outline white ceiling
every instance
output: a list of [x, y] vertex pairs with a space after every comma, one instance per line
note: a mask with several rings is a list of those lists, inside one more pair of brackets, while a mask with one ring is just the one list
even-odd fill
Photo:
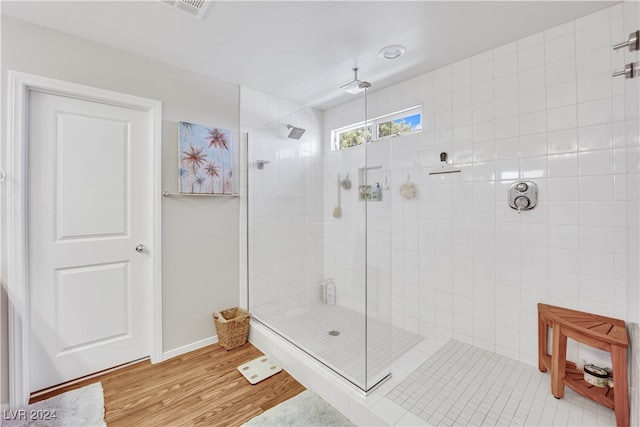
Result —
[[[610, 6], [617, 2], [583, 1], [224, 1], [212, 2], [201, 21], [160, 1], [2, 1], [1, 10], [4, 14], [139, 54], [310, 106], [327, 108], [350, 99], [337, 88], [353, 79], [352, 67], [359, 66], [359, 79], [371, 82], [373, 91], [388, 86], [442, 66]], [[403, 44], [408, 50], [401, 58], [389, 61], [378, 58], [378, 50], [389, 44]]]

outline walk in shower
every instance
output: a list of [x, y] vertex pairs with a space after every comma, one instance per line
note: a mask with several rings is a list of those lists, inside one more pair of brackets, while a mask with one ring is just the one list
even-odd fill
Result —
[[[394, 353], [402, 352], [414, 344], [416, 336], [391, 326], [391, 236], [389, 182], [391, 161], [389, 153], [372, 153], [366, 143], [343, 150], [332, 150], [331, 129], [325, 129], [322, 112], [307, 107], [248, 132], [248, 304], [254, 318], [364, 391], [369, 390], [388, 376]], [[364, 130], [360, 136], [367, 136], [366, 95], [363, 91], [351, 101], [362, 105], [360, 116], [352, 118]]]

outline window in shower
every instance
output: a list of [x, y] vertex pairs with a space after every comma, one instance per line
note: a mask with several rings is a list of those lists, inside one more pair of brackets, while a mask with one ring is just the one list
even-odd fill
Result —
[[365, 128], [364, 123], [360, 123], [332, 131], [333, 149], [342, 149], [360, 145], [366, 140], [371, 140], [371, 138], [373, 127], [370, 125]]
[[422, 131], [422, 105], [377, 117], [371, 120], [365, 126], [365, 122], [361, 122], [349, 125], [332, 131], [332, 150], [338, 150], [360, 145], [365, 141], [374, 141], [382, 138], [407, 134]]
[[412, 112], [405, 112], [394, 115], [390, 117], [386, 117], [377, 122], [377, 139], [389, 136], [399, 135], [422, 130], [422, 116], [421, 111], [416, 112], [410, 111]]

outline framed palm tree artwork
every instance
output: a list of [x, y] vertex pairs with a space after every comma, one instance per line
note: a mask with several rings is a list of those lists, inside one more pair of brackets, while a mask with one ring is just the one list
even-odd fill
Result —
[[186, 122], [179, 122], [179, 192], [184, 193], [198, 193], [221, 194], [233, 192], [233, 164], [231, 131], [229, 130]]

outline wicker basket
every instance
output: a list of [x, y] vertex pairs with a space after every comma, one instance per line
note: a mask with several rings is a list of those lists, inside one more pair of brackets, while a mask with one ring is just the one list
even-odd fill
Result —
[[251, 313], [239, 307], [236, 307], [214, 313], [213, 316], [217, 334], [220, 345], [227, 350], [230, 350], [241, 346], [247, 342], [248, 336]]

